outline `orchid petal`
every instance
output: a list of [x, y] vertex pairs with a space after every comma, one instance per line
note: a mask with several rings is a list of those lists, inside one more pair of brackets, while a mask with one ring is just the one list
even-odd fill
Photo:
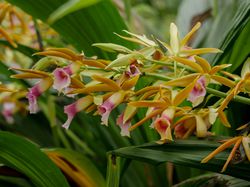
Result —
[[175, 55], [176, 54], [179, 52], [180, 45], [179, 47], [180, 44], [179, 43], [178, 31], [177, 26], [173, 23], [171, 23], [170, 26], [170, 45]]
[[215, 150], [202, 160], [201, 163], [206, 163], [214, 157], [214, 156], [223, 151], [227, 148], [229, 147], [236, 142], [237, 142], [237, 141], [239, 137], [236, 137], [232, 138], [228, 140], [224, 143], [221, 145]]
[[175, 56], [171, 57], [172, 59], [180, 63], [188, 66], [192, 68], [198, 72], [200, 73], [204, 73], [203, 69], [200, 65], [195, 62], [191, 60], [185, 59], [180, 57], [176, 57]]
[[200, 28], [201, 24], [200, 22], [197, 22], [195, 26], [191, 29], [191, 31], [187, 34], [186, 35], [181, 41], [181, 47], [185, 46], [196, 31]]

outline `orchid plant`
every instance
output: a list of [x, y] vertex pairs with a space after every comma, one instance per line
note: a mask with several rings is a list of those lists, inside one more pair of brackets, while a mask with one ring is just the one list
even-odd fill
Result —
[[[122, 136], [130, 136], [131, 131], [151, 120], [150, 128], [156, 131], [160, 136], [158, 143], [167, 143], [176, 139], [185, 139], [192, 135], [202, 138], [213, 135], [209, 130], [218, 118], [225, 127], [231, 127], [224, 112], [229, 102], [235, 98], [241, 92], [250, 94], [250, 60], [248, 59], [242, 69], [241, 77], [230, 73], [226, 70], [231, 64], [213, 65], [200, 55], [211, 53], [221, 53], [221, 50], [214, 48], [202, 48], [194, 49], [188, 45], [189, 41], [202, 24], [197, 23], [185, 37], [180, 39], [176, 24], [170, 23], [170, 39], [169, 44], [154, 37], [150, 38], [125, 31], [126, 36], [117, 35], [122, 38], [140, 45], [139, 49], [132, 50], [120, 45], [111, 43], [97, 43], [93, 45], [109, 52], [117, 53], [117, 57], [113, 60], [98, 59], [97, 57], [86, 57], [84, 53], [78, 54], [67, 48], [49, 48], [34, 55], [46, 56], [33, 65], [33, 69], [11, 68], [19, 73], [11, 76], [12, 78], [23, 79], [33, 79], [38, 81], [25, 93], [28, 100], [30, 113], [39, 112], [38, 99], [43, 93], [52, 88], [65, 97], [73, 97], [76, 101], [64, 107], [64, 112], [68, 118], [62, 126], [66, 129], [70, 128], [70, 124], [76, 114], [81, 111], [101, 116], [101, 124], [108, 126], [111, 112], [117, 108], [123, 108], [123, 112], [117, 117], [117, 124], [120, 128]], [[238, 149], [242, 145], [249, 161], [250, 161], [250, 150], [249, 145], [250, 139], [249, 126], [244, 126], [245, 131], [238, 136], [225, 141], [218, 149], [202, 160], [202, 163], [206, 163], [216, 154], [233, 144], [235, 145], [222, 171], [224, 171]], [[210, 100], [209, 92], [221, 98], [217, 91], [212, 89], [211, 85], [223, 86], [229, 91], [227, 96], [215, 102]], [[142, 77], [151, 77], [155, 79], [150, 86], [138, 89], [137, 85]], [[144, 118], [134, 123], [132, 119], [140, 108], [147, 108]], [[0, 32], [14, 45], [14, 44], [0, 28]], [[7, 89], [0, 87], [0, 91], [9, 91]], [[7, 119], [9, 114], [4, 114]]]

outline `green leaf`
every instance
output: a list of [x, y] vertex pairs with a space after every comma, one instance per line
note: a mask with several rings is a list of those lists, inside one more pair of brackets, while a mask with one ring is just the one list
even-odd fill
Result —
[[10, 186], [23, 187], [33, 187], [33, 185], [28, 182], [29, 181], [23, 178], [8, 176], [4, 176], [0, 175], [0, 186], [2, 186], [2, 184], [5, 184], [5, 186], [9, 186], [10, 187]]
[[8, 132], [0, 132], [0, 162], [22, 173], [27, 176], [34, 185], [38, 187], [67, 187], [69, 186], [66, 180], [60, 171], [48, 157], [43, 153], [32, 143], [16, 135], [14, 135]]
[[[198, 168], [209, 171], [220, 172], [226, 160], [229, 155], [229, 150], [224, 151], [217, 156], [206, 164], [201, 164], [200, 161], [219, 146], [219, 144], [213, 141], [203, 140], [177, 140], [171, 143], [162, 145], [151, 143], [139, 146], [135, 146], [127, 147], [115, 150], [110, 153], [122, 157], [128, 158], [145, 162], [153, 164], [158, 164], [166, 162], [171, 162], [179, 165], [191, 167]], [[232, 165], [228, 166], [228, 168], [224, 173], [230, 175], [240, 178], [249, 180], [250, 178], [249, 174], [250, 170], [250, 163], [239, 163], [241, 164]]]
[[65, 149], [57, 148], [55, 149], [44, 149], [45, 152], [57, 165], [67, 176], [69, 178], [74, 181], [77, 186], [82, 186], [101, 187], [105, 187], [106, 185], [104, 178], [91, 161], [87, 157], [80, 153], [75, 151]]
[[245, 187], [250, 186], [250, 182], [240, 179], [232, 177], [226, 175], [218, 174], [206, 174], [200, 176], [188, 179], [180, 183], [173, 186], [174, 187], [190, 187], [190, 186], [194, 187], [207, 186], [226, 186], [230, 185], [230, 187]]
[[[120, 38], [113, 34], [114, 32], [119, 33], [127, 27], [115, 7], [110, 0], [104, 0], [106, 1], [101, 1], [91, 6], [86, 7], [74, 12], [69, 14], [58, 20], [54, 22], [51, 26], [54, 29], [60, 34], [63, 39], [75, 47], [77, 50], [82, 51], [82, 49], [87, 56], [96, 55], [102, 57], [106, 57], [110, 58], [114, 55], [104, 52], [97, 48], [91, 47], [93, 43], [107, 42], [118, 43], [127, 47], [131, 47], [136, 46], [131, 43]], [[64, 3], [67, 1], [65, 0], [35, 0], [37, 1], [29, 0], [24, 1], [22, 0], [9, 0], [7, 1], [19, 7], [32, 16], [46, 22], [49, 16]]]
[[48, 19], [48, 22], [51, 24], [65, 16], [80, 9], [85, 8], [94, 4], [95, 4], [101, 0], [71, 0], [61, 6], [50, 15]]
[[119, 187], [120, 175], [121, 164], [120, 162], [121, 158], [116, 156], [112, 154], [108, 155], [108, 160], [107, 177], [107, 187]]

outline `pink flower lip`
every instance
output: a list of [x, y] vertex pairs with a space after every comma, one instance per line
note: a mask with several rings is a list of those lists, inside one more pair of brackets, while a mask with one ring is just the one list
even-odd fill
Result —
[[70, 125], [70, 124], [72, 121], [77, 112], [77, 108], [76, 103], [73, 103], [64, 107], [64, 113], [66, 113], [68, 118], [67, 121], [61, 126], [64, 127], [66, 129], [68, 129]]
[[102, 105], [98, 106], [98, 111], [101, 116], [102, 116], [101, 121], [102, 119], [102, 124], [107, 125], [108, 125], [108, 118], [110, 113], [113, 109], [115, 106], [109, 99], [105, 101]]
[[121, 134], [122, 136], [126, 136], [130, 137], [130, 134], [129, 129], [131, 125], [131, 120], [127, 120], [124, 124], [123, 122], [124, 114], [123, 112], [122, 114], [118, 116], [116, 123], [118, 124], [121, 129]]
[[65, 88], [69, 86], [71, 82], [70, 75], [71, 71], [69, 67], [64, 67], [66, 68], [56, 68], [53, 73], [54, 75], [54, 81], [53, 88], [54, 88], [60, 92]]
[[16, 106], [15, 103], [11, 102], [4, 102], [3, 107], [2, 113], [4, 117], [9, 124], [13, 124], [14, 123], [14, 119], [13, 117], [14, 111]]
[[201, 76], [203, 77], [200, 77], [196, 83], [196, 84], [190, 93], [188, 98], [187, 100], [191, 101], [193, 104], [193, 106], [197, 106], [198, 105], [202, 102], [204, 97], [206, 94], [206, 83], [205, 76]]
[[33, 113], [37, 113], [38, 109], [37, 103], [37, 99], [41, 94], [41, 92], [39, 88], [39, 84], [36, 84], [34, 87], [30, 88], [28, 93], [27, 96], [29, 103], [29, 109], [31, 114]]

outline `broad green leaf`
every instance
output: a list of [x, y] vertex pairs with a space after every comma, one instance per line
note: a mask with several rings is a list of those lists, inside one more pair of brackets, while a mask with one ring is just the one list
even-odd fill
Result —
[[101, 174], [90, 160], [82, 154], [79, 153], [75, 151], [64, 149], [58, 148], [54, 148], [56, 149], [44, 149], [44, 151], [55, 163], [67, 176], [69, 178], [78, 186], [83, 186], [100, 187], [104, 187], [106, 186], [105, 181], [102, 175]]
[[[139, 146], [135, 146], [127, 147], [115, 150], [110, 153], [125, 158], [129, 158], [133, 160], [137, 160], [153, 164], [158, 164], [166, 162], [171, 162], [178, 165], [186, 166], [191, 167], [198, 168], [209, 171], [220, 172], [226, 160], [229, 155], [229, 150], [224, 151], [217, 156], [206, 164], [201, 164], [200, 161], [219, 146], [219, 144], [213, 141], [203, 140], [176, 140], [175, 142], [167, 144], [159, 145], [160, 144], [151, 143]], [[244, 179], [249, 180], [250, 178], [249, 174], [250, 170], [249, 163], [242, 163], [228, 166], [227, 171], [226, 169], [225, 174]]]
[[[106, 1], [101, 1], [91, 6], [86, 7], [67, 15], [56, 21], [50, 26], [57, 31], [67, 42], [75, 47], [78, 51], [82, 51], [88, 56], [97, 55], [101, 57], [112, 57], [112, 54], [108, 54], [96, 48], [90, 46], [94, 43], [107, 42], [118, 43], [127, 47], [131, 47], [135, 46], [135, 45], [120, 38], [115, 35], [114, 32], [119, 33], [127, 27], [115, 7], [110, 0], [104, 0]], [[7, 1], [19, 7], [29, 14], [36, 18], [46, 22], [49, 16], [67, 0], [35, 0], [37, 1], [29, 0], [24, 1], [22, 0], [9, 0]]]
[[85, 8], [99, 2], [101, 0], [69, 0], [68, 2], [62, 5], [49, 16], [48, 21], [51, 24], [65, 16], [80, 9]]
[[12, 168], [27, 176], [34, 185], [38, 187], [59, 187], [57, 186], [63, 187], [67, 187], [69, 186], [66, 180], [60, 171], [48, 157], [43, 153], [39, 149], [39, 148], [32, 143], [16, 135], [12, 134], [8, 132], [0, 132], [0, 162], [7, 166]]

